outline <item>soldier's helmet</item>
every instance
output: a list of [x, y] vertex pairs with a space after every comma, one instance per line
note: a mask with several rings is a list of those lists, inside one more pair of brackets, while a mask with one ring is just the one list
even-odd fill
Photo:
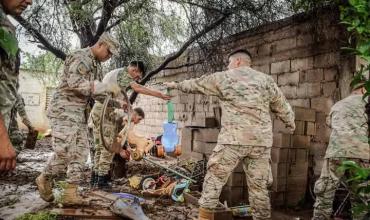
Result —
[[368, 71], [363, 71], [362, 73], [360, 72], [355, 74], [355, 75], [351, 83], [351, 86], [352, 90], [355, 90], [360, 88], [364, 86], [367, 80], [368, 82], [369, 78], [369, 74]]
[[109, 51], [115, 56], [118, 56], [119, 54], [119, 42], [110, 34], [106, 32], [105, 32], [100, 36], [99, 41], [102, 42], [106, 43], [109, 47]]

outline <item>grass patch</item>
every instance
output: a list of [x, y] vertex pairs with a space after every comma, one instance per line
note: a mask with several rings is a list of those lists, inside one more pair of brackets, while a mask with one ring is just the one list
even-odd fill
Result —
[[31, 213], [27, 213], [23, 215], [16, 218], [16, 220], [57, 220], [57, 214], [49, 211], [41, 211], [33, 214]]

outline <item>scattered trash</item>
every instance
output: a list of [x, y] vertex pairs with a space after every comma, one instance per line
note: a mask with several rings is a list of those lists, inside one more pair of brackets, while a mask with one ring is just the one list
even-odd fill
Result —
[[242, 206], [230, 207], [230, 208], [232, 212], [233, 216], [238, 217], [245, 217], [252, 216], [252, 210], [250, 206], [246, 205]]
[[127, 193], [113, 193], [113, 195], [115, 195], [119, 197], [119, 198], [126, 199], [132, 199], [130, 200], [138, 199], [139, 203], [144, 203], [145, 201], [145, 199], [141, 198], [131, 194]]
[[112, 212], [120, 216], [130, 218], [134, 220], [149, 220], [149, 219], [144, 213], [140, 205], [140, 202], [138, 198], [134, 198], [133, 200], [131, 199], [121, 198], [117, 200], [116, 200], [110, 208]]
[[141, 188], [140, 187], [140, 185], [142, 178], [143, 177], [137, 176], [133, 176], [128, 179], [129, 180], [129, 184], [132, 188], [137, 189]]
[[188, 188], [190, 184], [190, 181], [188, 180], [180, 180], [175, 186], [172, 193], [171, 197], [174, 201], [179, 202], [184, 202], [184, 198], [183, 194]]

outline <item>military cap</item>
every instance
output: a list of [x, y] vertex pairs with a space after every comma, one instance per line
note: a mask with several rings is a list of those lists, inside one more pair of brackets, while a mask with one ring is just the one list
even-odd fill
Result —
[[100, 36], [99, 41], [102, 42], [106, 43], [109, 47], [109, 50], [113, 55], [118, 56], [119, 54], [119, 43], [113, 36], [106, 32], [105, 32]]

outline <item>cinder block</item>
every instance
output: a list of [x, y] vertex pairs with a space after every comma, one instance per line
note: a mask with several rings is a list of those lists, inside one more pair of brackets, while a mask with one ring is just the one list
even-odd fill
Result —
[[336, 67], [331, 67], [333, 68], [328, 68], [324, 69], [324, 81], [335, 81], [339, 76], [338, 72], [338, 68]]
[[313, 122], [306, 122], [306, 133], [304, 134], [312, 136], [316, 135], [316, 124]]
[[206, 127], [205, 120], [206, 116], [205, 118], [205, 112], [195, 112], [194, 116], [192, 118], [191, 124], [192, 126], [201, 127]]
[[290, 38], [288, 38], [280, 40], [276, 42], [273, 43], [276, 43], [276, 52], [278, 52], [288, 50], [296, 47], [296, 38], [294, 37]]
[[290, 60], [285, 60], [287, 61], [276, 62], [271, 64], [271, 74], [276, 74], [286, 72], [290, 72]]
[[307, 88], [306, 86], [307, 91], [306, 93], [306, 97], [316, 97], [321, 95], [321, 87], [320, 83], [316, 82], [318, 83], [308, 83], [306, 84]]
[[268, 64], [265, 65], [255, 66], [253, 68], [261, 72], [266, 74], [270, 74], [270, 65]]
[[202, 104], [197, 103], [199, 104], [195, 104], [195, 111], [198, 112], [204, 112], [205, 110], [204, 105]]
[[304, 108], [295, 106], [294, 105], [293, 110], [295, 114], [295, 120], [304, 121], [306, 121], [315, 122], [316, 118], [316, 111], [313, 109]]
[[296, 125], [294, 132], [294, 134], [299, 135], [303, 135], [305, 134], [305, 130], [306, 124], [305, 126], [305, 121], [297, 121], [296, 119], [295, 123], [295, 127]]
[[300, 82], [321, 82], [323, 79], [323, 69], [319, 68], [317, 69], [313, 69], [302, 71], [300, 73]]
[[291, 135], [289, 134], [278, 133], [274, 133], [273, 136], [273, 147], [291, 147]]
[[309, 148], [310, 146], [311, 139], [310, 136], [302, 135], [293, 135], [292, 138], [292, 147], [297, 148]]
[[278, 148], [272, 147], [271, 152], [271, 161], [275, 163], [285, 163], [289, 161], [289, 152], [291, 148]]
[[340, 60], [340, 56], [338, 52], [333, 52], [331, 53], [327, 53], [318, 55], [314, 57], [314, 67], [320, 68], [325, 67], [331, 67], [336, 65], [339, 64]]
[[230, 176], [226, 184], [226, 186], [235, 186], [242, 187], [246, 185], [246, 177], [243, 171], [242, 173], [237, 172], [233, 172]]
[[[291, 106], [295, 106], [299, 107], [308, 108], [310, 107], [310, 100], [308, 99], [289, 99], [288, 102], [289, 102]], [[298, 90], [297, 91], [298, 93]]]
[[307, 162], [308, 160], [308, 156], [309, 152], [308, 149], [302, 148], [274, 148], [274, 146], [271, 150], [271, 159], [273, 163], [290, 163]]
[[298, 72], [288, 73], [283, 73], [278, 75], [278, 85], [293, 85], [297, 86], [299, 83], [299, 72], [297, 71]]
[[217, 143], [210, 143], [199, 141], [193, 141], [193, 151], [199, 153], [210, 155], [212, 152]]
[[191, 153], [192, 149], [192, 142], [193, 138], [192, 131], [194, 129], [187, 127], [185, 127], [181, 129], [181, 140], [180, 142], [183, 150], [190, 151]]
[[321, 160], [324, 158], [326, 152], [327, 146], [327, 144], [325, 143], [313, 142], [310, 147], [309, 150], [309, 154], [312, 155], [315, 161], [318, 159]]
[[298, 35], [297, 38], [297, 47], [305, 46], [309, 45], [313, 43], [313, 36], [310, 34], [300, 34], [302, 35]]
[[289, 157], [289, 162], [294, 164], [297, 163], [304, 163], [308, 162], [309, 158], [309, 150], [305, 148], [291, 148], [290, 154]]
[[304, 162], [290, 163], [273, 163], [271, 164], [273, 177], [274, 179], [277, 178], [282, 177], [301, 176], [307, 176], [308, 168], [308, 161]]
[[290, 99], [292, 98], [296, 98], [297, 96], [297, 88], [296, 86], [292, 86], [286, 85], [288, 86], [281, 86], [280, 89], [282, 91], [286, 98]]
[[215, 128], [202, 128], [194, 130], [194, 140], [196, 141], [209, 142], [216, 143], [217, 141], [220, 130], [221, 129]]
[[295, 59], [291, 61], [291, 70], [294, 71], [305, 70], [312, 69], [313, 65], [313, 57], [309, 57], [305, 58]]
[[329, 113], [331, 108], [334, 104], [334, 103], [333, 99], [324, 97], [319, 97], [315, 98], [312, 98], [311, 101], [311, 108], [317, 110], [317, 111], [321, 111], [328, 114]]
[[323, 93], [324, 96], [327, 97], [332, 97], [337, 89], [338, 89], [337, 87], [337, 83], [335, 82], [328, 82], [326, 83], [322, 83]]

